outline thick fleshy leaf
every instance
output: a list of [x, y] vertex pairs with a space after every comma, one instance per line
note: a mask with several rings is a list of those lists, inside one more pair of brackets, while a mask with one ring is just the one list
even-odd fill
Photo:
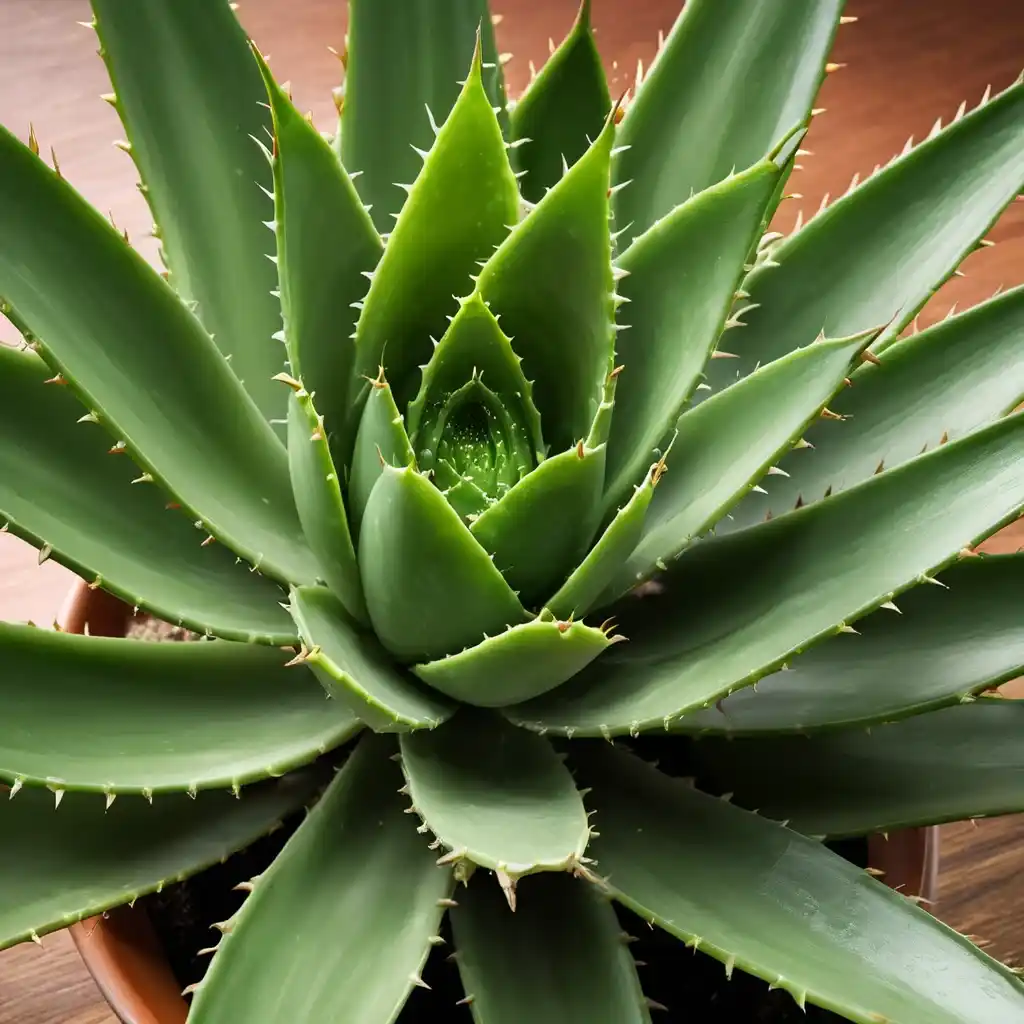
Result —
[[[631, 325], [618, 341], [616, 358], [625, 368], [617, 385], [614, 426], [609, 443], [607, 505], [612, 509], [627, 496], [670, 437], [674, 424], [698, 385], [707, 359], [721, 336], [744, 273], [743, 268], [756, 241], [767, 204], [785, 161], [766, 159], [683, 202], [642, 235], [616, 260], [619, 271], [628, 274], [618, 284], [618, 293], [629, 301], [619, 315]], [[728, 333], [721, 344], [728, 349]]]
[[494, 564], [527, 606], [540, 602], [575, 567], [586, 551], [600, 522], [606, 447], [590, 449], [581, 444], [544, 461], [471, 523], [470, 531], [482, 547], [492, 554]]
[[514, 903], [514, 884], [521, 876], [539, 871], [568, 871], [579, 864], [590, 835], [587, 814], [572, 777], [548, 740], [512, 726], [497, 714], [464, 710], [440, 729], [401, 737], [402, 767], [415, 811], [447, 850], [445, 861], [465, 861], [503, 873], [502, 883]]
[[915, 904], [819, 843], [667, 777], [630, 755], [597, 743], [579, 753], [580, 776], [594, 789], [591, 795], [601, 833], [592, 846], [598, 870], [614, 898], [683, 941], [723, 961], [729, 974], [736, 966], [792, 993], [798, 1004], [815, 1003], [861, 1024], [884, 1020], [910, 1024], [1013, 1024], [1024, 1021], [1024, 986], [1009, 970]]
[[[367, 386], [362, 377], [373, 377], [382, 363], [401, 409], [417, 392], [421, 365], [426, 363], [432, 351], [431, 337], [440, 338], [458, 307], [458, 298], [472, 291], [472, 275], [505, 237], [517, 217], [518, 193], [501, 132], [482, 82], [481, 53], [477, 50], [460, 96], [451, 113], [438, 132], [388, 241], [385, 253], [373, 275], [355, 333], [356, 357], [353, 397], [364, 393]], [[375, 124], [374, 131], [393, 139], [400, 128], [386, 119]], [[393, 14], [399, 22], [409, 20], [408, 9], [423, 11], [428, 4], [421, 0]], [[387, 74], [395, 70], [395, 54], [388, 56]], [[446, 0], [438, 6], [450, 8], [455, 0]], [[422, 110], [423, 96], [416, 105]]]
[[888, 324], [876, 347], [880, 350], [894, 340], [936, 290], [976, 246], [1009, 202], [1024, 188], [1024, 84], [1020, 82], [866, 180], [772, 250], [769, 259], [749, 276], [744, 286], [757, 308], [749, 313], [733, 349], [740, 357], [731, 367], [713, 367], [708, 379], [715, 390], [737, 372], [743, 373], [813, 339], [822, 331], [831, 336], [844, 336]]
[[563, 875], [546, 874], [523, 881], [515, 914], [511, 913], [497, 885], [489, 878], [475, 877], [466, 892], [459, 892], [458, 905], [451, 914], [459, 970], [476, 1019], [484, 1024], [521, 1024], [525, 1019], [538, 1024], [564, 1024], [571, 1021], [613, 1021], [617, 1024], [651, 1024], [634, 963], [611, 904], [591, 884]]
[[534, 399], [543, 419], [546, 440], [556, 451], [566, 449], [587, 436], [601, 398], [605, 379], [612, 368], [614, 301], [608, 219], [609, 164], [616, 130], [611, 116], [593, 145], [513, 230], [479, 273], [478, 288], [523, 360], [523, 371], [534, 383]]
[[740, 689], [716, 706], [687, 715], [671, 726], [676, 732], [729, 734], [803, 732], [888, 721], [967, 700], [972, 696], [1024, 674], [1024, 560], [1019, 555], [974, 557], [949, 568], [938, 577], [943, 586], [918, 586], [900, 597], [896, 615], [893, 606], [876, 611], [856, 625], [862, 636], [846, 635], [830, 638], [793, 660], [788, 669], [761, 679], [757, 687]]
[[277, 286], [277, 273], [266, 257], [274, 252], [273, 239], [262, 224], [273, 219], [274, 204], [267, 194], [274, 178], [255, 141], [268, 142], [271, 119], [260, 73], [243, 31], [227, 0], [168, 0], [125, 4], [117, 0], [91, 0], [101, 47], [114, 92], [111, 98], [120, 116], [158, 228], [162, 254], [175, 289], [183, 300], [198, 302], [197, 313], [235, 373], [269, 421], [284, 421], [287, 396], [270, 379], [285, 366], [284, 351], [273, 335], [280, 330], [280, 304], [272, 292]]
[[848, 339], [821, 340], [768, 364], [677, 419], [671, 452], [666, 458], [668, 469], [654, 496], [641, 539], [616, 584], [620, 594], [673, 558], [728, 511], [800, 437], [808, 425], [818, 418], [874, 336], [873, 332]]
[[288, 414], [288, 438], [290, 475], [298, 513], [309, 545], [318, 558], [324, 580], [341, 601], [349, 615], [365, 625], [367, 617], [358, 566], [337, 471], [330, 451], [324, 419], [318, 413], [311, 396], [303, 387], [291, 395]]
[[271, 775], [280, 775], [343, 743], [360, 727], [356, 718], [327, 700], [311, 675], [303, 678], [283, 666], [291, 655], [274, 648], [229, 642], [149, 644], [134, 640], [76, 636], [29, 627], [0, 624], [0, 701], [4, 709], [0, 746], [0, 777], [11, 783], [110, 793], [146, 793], [234, 787]]
[[814, 450], [794, 451], [778, 464], [787, 475], [761, 481], [767, 493], [751, 493], [717, 529], [733, 529], [763, 520], [770, 510], [773, 516], [819, 499], [827, 492], [836, 493], [884, 469], [890, 469], [949, 439], [954, 439], [1013, 410], [1024, 396], [1024, 351], [1019, 341], [1024, 334], [1024, 286], [938, 324], [884, 351], [878, 365], [866, 365], [851, 377], [854, 386], [838, 395], [829, 407], [845, 421], [822, 420], [807, 431], [806, 438]]
[[352, 439], [342, 434], [349, 424], [349, 383], [356, 351], [351, 336], [368, 284], [365, 275], [377, 265], [383, 250], [382, 242], [337, 154], [311, 123], [297, 111], [257, 53], [273, 115], [274, 219], [283, 332], [291, 373], [315, 396], [317, 409], [324, 418], [328, 437], [342, 460], [348, 460]]
[[813, 836], [847, 836], [1024, 811], [1024, 703], [1013, 700], [981, 698], [977, 702], [924, 714], [871, 730], [851, 729], [815, 737], [779, 736], [729, 740], [708, 738], [694, 745], [699, 785], [733, 793], [735, 802], [770, 818], [787, 820], [792, 828]]
[[433, 688], [459, 701], [483, 707], [500, 707], [526, 700], [556, 688], [569, 679], [597, 657], [616, 640], [602, 630], [577, 622], [536, 619], [510, 628], [463, 651], [438, 660], [415, 666], [412, 671]]
[[87, 405], [144, 469], [160, 480], [210, 533], [269, 574], [292, 582], [316, 578], [316, 563], [304, 543], [289, 484], [286, 452], [199, 322], [157, 274], [71, 187], [4, 129], [0, 131], [0, 294], [14, 307], [38, 341], [39, 350]]
[[401, 661], [426, 661], [454, 653], [529, 617], [511, 588], [438, 489], [416, 470], [384, 467], [370, 497], [359, 538], [358, 552], [368, 610], [376, 634], [387, 649]]
[[91, 582], [100, 581], [104, 589], [171, 622], [234, 639], [286, 644], [295, 639], [294, 627], [279, 604], [282, 592], [269, 580], [236, 563], [233, 553], [219, 545], [201, 545], [202, 537], [185, 518], [165, 509], [166, 497], [150, 484], [131, 485], [141, 472], [126, 458], [107, 455], [108, 442], [93, 425], [75, 425], [84, 410], [66, 388], [42, 383], [53, 375], [37, 357], [0, 345], [0, 529], [5, 527]]
[[613, 608], [630, 642], [595, 662], [559, 691], [516, 709], [515, 720], [534, 727], [590, 735], [668, 727], [686, 712], [705, 707], [772, 672], [817, 641], [834, 634], [955, 559], [958, 553], [1016, 517], [1024, 505], [1024, 464], [1019, 457], [1024, 415], [1015, 415], [824, 501], [757, 527], [696, 544], [656, 584], [661, 594], [628, 596]]
[[363, 200], [370, 204], [379, 231], [388, 232], [405, 198], [395, 182], [411, 182], [420, 168], [413, 146], [428, 150], [433, 142], [432, 120], [442, 123], [458, 100], [460, 83], [473, 56], [476, 35], [479, 30], [483, 57], [482, 78], [490, 105], [500, 107], [499, 120], [507, 124], [503, 75], [498, 59], [487, 0], [352, 0], [349, 9], [348, 48], [339, 141], [342, 160], [350, 172], [359, 172], [358, 187]]
[[0, 800], [0, 854], [6, 867], [4, 884], [0, 884], [0, 949], [64, 927], [208, 868], [267, 833], [314, 795], [316, 787], [310, 778], [297, 773], [278, 780], [268, 780], [245, 790], [239, 800], [225, 792], [203, 793], [195, 802], [184, 794], [164, 795], [151, 804], [140, 798], [120, 798], [104, 812], [102, 798], [74, 793], [63, 798], [55, 811], [52, 793], [28, 787], [11, 799]]
[[306, 647], [303, 659], [312, 669], [329, 695], [336, 698], [374, 730], [384, 732], [434, 728], [450, 716], [453, 709], [447, 701], [420, 688], [414, 680], [394, 665], [388, 655], [372, 635], [358, 630], [346, 617], [342, 605], [330, 591], [317, 587], [303, 587], [292, 590], [291, 609]]
[[411, 818], [402, 813], [401, 774], [389, 758], [395, 748], [388, 738], [366, 735], [326, 793], [268, 869], [260, 877], [223, 939], [197, 992], [189, 1018], [191, 1024], [217, 1024], [232, 1019], [254, 1024], [323, 1024], [365, 1024], [396, 1019], [432, 947], [452, 886], [451, 871], [439, 867]]
[[523, 197], [534, 204], [562, 177], [564, 166], [571, 166], [580, 158], [600, 132], [611, 106], [608, 85], [591, 27], [591, 0], [583, 0], [571, 32], [544, 64], [540, 72], [516, 103], [511, 114], [511, 126], [517, 170], [526, 172], [520, 186]]
[[689, 0], [630, 106], [619, 130], [619, 145], [630, 146], [617, 157], [613, 180], [633, 183], [616, 196], [615, 219], [620, 229], [632, 224], [627, 238], [643, 232], [694, 193], [701, 192], [739, 168], [748, 167], [765, 156], [783, 135], [807, 119], [824, 74], [825, 61], [831, 46], [844, 0], [793, 0], [765, 3], [760, 0], [735, 0], [724, 7], [718, 0]]

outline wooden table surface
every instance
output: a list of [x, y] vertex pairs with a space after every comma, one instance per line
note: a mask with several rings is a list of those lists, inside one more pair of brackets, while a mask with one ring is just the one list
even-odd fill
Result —
[[[921, 139], [939, 114], [947, 121], [963, 98], [975, 104], [988, 84], [1002, 89], [1019, 73], [1024, 55], [1024, 21], [1020, 0], [848, 0], [848, 12], [861, 20], [842, 30], [834, 59], [849, 66], [828, 79], [821, 98], [827, 113], [817, 119], [806, 146], [815, 152], [795, 181], [810, 211], [824, 194], [842, 192], [855, 172], [864, 173], [899, 150], [909, 134]], [[0, 0], [0, 121], [25, 137], [31, 119], [44, 149], [55, 146], [65, 174], [101, 209], [111, 211], [149, 257], [154, 256], [147, 213], [136, 191], [131, 161], [108, 145], [121, 134], [113, 111], [97, 97], [107, 89], [93, 34], [75, 23], [90, 18], [86, 0]], [[1024, 818], [1017, 817], [944, 827], [940, 915], [961, 930], [986, 937], [997, 957], [1024, 959], [1024, 892], [1015, 877], [1024, 869]], [[326, 46], [342, 46], [345, 16], [343, 0], [244, 0], [239, 15], [262, 48], [269, 50], [277, 77], [292, 80], [297, 103], [313, 111], [321, 127], [330, 127], [333, 110], [329, 94], [339, 69]], [[64, 933], [0, 954], [0, 1024], [112, 1024], [113, 1020]], [[969, 257], [966, 277], [941, 290], [922, 317], [922, 325], [945, 313], [954, 301], [963, 307], [1024, 280], [1024, 204], [1016, 204], [989, 236], [999, 244]], [[649, 61], [657, 31], [670, 25], [679, 0], [593, 0], [599, 43], [608, 62], [618, 61], [615, 84], [626, 85], [639, 57]], [[36, 565], [35, 553], [7, 535], [0, 536], [0, 618], [51, 622], [71, 576], [56, 564]], [[571, 21], [576, 0], [505, 0], [494, 7], [506, 15], [499, 28], [501, 48], [515, 54], [508, 70], [514, 90], [528, 78], [527, 58], [542, 59], [548, 35], [560, 37]], [[1024, 544], [1024, 530], [1017, 526], [991, 543], [997, 550], [1013, 550]], [[795, 202], [784, 217], [795, 217]]]

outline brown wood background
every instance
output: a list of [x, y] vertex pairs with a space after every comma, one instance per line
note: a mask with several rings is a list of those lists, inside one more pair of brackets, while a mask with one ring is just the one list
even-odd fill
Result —
[[[827, 81], [820, 102], [828, 111], [817, 119], [806, 146], [815, 152], [793, 182], [809, 213], [826, 192], [842, 192], [855, 172], [863, 174], [898, 151], [910, 134], [921, 139], [938, 115], [948, 121], [963, 98], [974, 106], [987, 84], [1000, 90], [1015, 78], [1024, 62], [1024, 3], [1019, 0], [848, 0], [847, 11], [861, 20], [843, 29], [833, 59], [849, 65]], [[75, 24], [90, 18], [86, 0], [0, 0], [0, 121], [25, 137], [31, 119], [44, 149], [54, 145], [65, 173], [98, 208], [109, 210], [148, 256], [154, 255], [147, 212], [135, 188], [131, 160], [108, 145], [122, 134], [112, 110], [97, 97], [108, 90], [92, 33]], [[957, 927], [991, 940], [991, 952], [1005, 959], [1024, 957], [1024, 893], [1016, 878], [1024, 867], [1024, 818], [1007, 818], [944, 828], [940, 915]], [[296, 98], [326, 129], [334, 119], [330, 92], [340, 70], [326, 47], [343, 45], [344, 0], [242, 0], [241, 18], [260, 46], [270, 53], [277, 77], [292, 80]], [[112, 1024], [112, 1018], [64, 934], [0, 954], [0, 1024]], [[628, 84], [639, 58], [649, 61], [659, 29], [669, 29], [679, 0], [593, 0], [598, 40], [618, 87]], [[922, 317], [922, 325], [945, 313], [955, 300], [962, 307], [1024, 280], [1024, 204], [1017, 203], [991, 234], [997, 246], [969, 257], [966, 276], [942, 290]], [[57, 565], [36, 566], [35, 553], [8, 536], [0, 536], [0, 618], [50, 622], [71, 578]], [[499, 27], [500, 48], [515, 54], [507, 70], [514, 90], [528, 79], [528, 59], [543, 60], [549, 35], [559, 39], [572, 21], [576, 0], [493, 0], [494, 9], [506, 15]], [[1024, 543], [1024, 530], [1012, 529], [992, 543], [1000, 550], [1012, 550]], [[780, 219], [790, 224], [798, 206], [792, 200]]]

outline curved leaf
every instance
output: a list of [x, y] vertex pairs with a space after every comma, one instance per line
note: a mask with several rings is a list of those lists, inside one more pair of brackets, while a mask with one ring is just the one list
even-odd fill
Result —
[[243, 31], [226, 0], [161, 0], [141, 4], [107, 0], [91, 0], [100, 47], [114, 91], [112, 100], [123, 123], [158, 230], [162, 254], [175, 289], [183, 300], [198, 302], [197, 314], [268, 421], [283, 421], [286, 398], [270, 379], [284, 368], [284, 353], [274, 334], [280, 330], [280, 304], [273, 294], [278, 277], [267, 257], [274, 245], [263, 224], [273, 218], [273, 203], [264, 191], [272, 185], [272, 175], [254, 140], [267, 143], [271, 120], [261, 77]]
[[315, 777], [291, 775], [283, 779], [267, 781], [246, 790], [239, 800], [224, 792], [205, 793], [194, 801], [183, 794], [166, 795], [151, 804], [139, 798], [118, 800], [105, 812], [98, 796], [66, 795], [55, 812], [53, 794], [39, 789], [24, 789], [15, 798], [0, 800], [0, 853], [6, 866], [6, 884], [0, 885], [0, 949], [61, 928], [206, 869], [275, 828], [285, 816], [298, 809], [316, 793]]
[[389, 760], [394, 744], [382, 737], [366, 736], [325, 794], [268, 869], [255, 881], [253, 890], [221, 940], [208, 973], [199, 986], [189, 1016], [191, 1024], [243, 1020], [251, 1024], [277, 1024], [284, 1019], [297, 1024], [358, 1024], [395, 1019], [417, 979], [436, 935], [452, 885], [450, 871], [440, 869], [409, 817], [402, 813], [400, 772]]
[[800, 1006], [809, 1001], [862, 1024], [888, 1020], [909, 1024], [1017, 1024], [1024, 1019], [1024, 987], [1011, 971], [916, 905], [819, 843], [664, 776], [635, 757], [599, 744], [580, 752], [581, 773], [592, 791], [602, 835], [593, 843], [598, 869], [615, 899], [685, 942], [725, 962], [727, 975], [737, 966], [792, 994]]
[[0, 741], [0, 776], [10, 783], [109, 793], [146, 793], [233, 787], [291, 770], [346, 741], [360, 726], [355, 718], [324, 698], [313, 678], [301, 679], [283, 666], [291, 655], [272, 648], [229, 642], [150, 644], [132, 640], [80, 636], [0, 623], [0, 702], [5, 710]]
[[496, 714], [464, 710], [441, 729], [403, 736], [401, 740], [402, 766], [414, 810], [449, 852], [444, 861], [466, 861], [503, 873], [502, 883], [514, 907], [514, 886], [519, 877], [539, 871], [568, 871], [579, 864], [590, 835], [587, 814], [570, 773], [546, 739], [516, 728]]
[[676, 561], [651, 596], [627, 596], [614, 609], [630, 642], [595, 663], [558, 691], [517, 708], [514, 719], [532, 727], [591, 735], [666, 728], [687, 712], [706, 706], [774, 671], [815, 642], [833, 634], [953, 560], [959, 552], [1016, 517], [1024, 505], [1024, 465], [1018, 456], [1024, 425], [1023, 414], [999, 422], [829, 499], [763, 525], [697, 544]]
[[376, 634], [392, 654], [404, 661], [422, 661], [441, 657], [475, 644], [486, 635], [528, 619], [522, 606], [483, 548], [478, 544], [439, 490], [415, 470], [385, 466], [371, 495], [359, 537], [358, 552], [368, 610]]
[[602, 630], [577, 622], [536, 619], [510, 628], [463, 651], [438, 660], [415, 666], [412, 671], [431, 687], [459, 701], [483, 707], [500, 707], [526, 700], [558, 687], [597, 657], [615, 640]]
[[[731, 174], [760, 160], [784, 134], [807, 119], [824, 75], [825, 60], [831, 48], [843, 0], [790, 0], [766, 3], [761, 0], [735, 0], [725, 7], [716, 0], [689, 0], [631, 104], [619, 130], [619, 146], [630, 146], [618, 156], [614, 169], [615, 183], [633, 182], [615, 197], [615, 222], [621, 228], [632, 225], [626, 239], [642, 233], [679, 204]], [[829, 331], [834, 336], [856, 331]]]
[[525, 173], [520, 187], [523, 197], [534, 204], [562, 177], [564, 166], [572, 166], [588, 149], [591, 139], [598, 137], [611, 106], [608, 86], [591, 27], [591, 0], [582, 0], [576, 20], [570, 33], [544, 64], [540, 72], [517, 101], [511, 113], [511, 128], [517, 169]]
[[295, 639], [294, 627], [279, 604], [282, 592], [269, 580], [236, 564], [234, 555], [220, 545], [201, 545], [201, 535], [181, 516], [165, 509], [166, 498], [146, 483], [131, 486], [141, 472], [126, 459], [107, 455], [108, 443], [89, 425], [75, 425], [84, 410], [66, 388], [43, 383], [52, 376], [40, 359], [0, 345], [0, 523], [86, 579], [168, 621], [238, 640], [288, 644]]
[[617, 1024], [651, 1024], [634, 964], [611, 904], [586, 882], [548, 873], [523, 882], [516, 912], [512, 914], [492, 880], [476, 877], [451, 913], [459, 970], [476, 1020], [490, 1024], [519, 1024], [526, 1019], [537, 1024], [564, 1024], [569, 1021], [613, 1021]]
[[71, 187], [5, 130], [0, 130], [0, 233], [5, 238], [0, 257], [0, 292], [36, 336], [38, 349], [140, 465], [165, 485], [209, 532], [269, 574], [290, 581], [312, 580], [318, 569], [305, 545], [291, 495], [285, 450], [195, 317], [163, 281]]
[[290, 609], [307, 648], [299, 658], [310, 666], [329, 695], [338, 699], [354, 714], [373, 729], [384, 732], [434, 728], [449, 717], [453, 710], [443, 698], [422, 690], [401, 670], [396, 667], [372, 635], [359, 631], [346, 618], [342, 605], [331, 592], [319, 587], [305, 587], [292, 590]]

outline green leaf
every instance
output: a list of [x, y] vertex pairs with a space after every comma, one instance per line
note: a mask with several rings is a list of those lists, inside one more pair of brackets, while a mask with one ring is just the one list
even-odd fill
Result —
[[800, 437], [810, 422], [816, 420], [876, 333], [870, 332], [853, 338], [818, 341], [775, 360], [678, 418], [667, 471], [655, 493], [641, 539], [616, 583], [620, 595], [680, 552], [731, 508]]
[[324, 580], [341, 601], [347, 613], [363, 625], [368, 622], [358, 566], [337, 471], [331, 455], [324, 420], [317, 412], [310, 394], [303, 388], [292, 393], [289, 406], [288, 436], [291, 482], [300, 519], [307, 540], [319, 560]]
[[565, 579], [585, 553], [600, 522], [606, 448], [588, 449], [581, 440], [579, 446], [545, 460], [472, 522], [469, 530], [482, 547], [492, 554], [494, 564], [527, 607], [542, 601], [554, 585]]
[[[689, 0], [629, 108], [619, 130], [618, 145], [631, 147], [618, 156], [614, 170], [615, 183], [633, 182], [616, 197], [615, 220], [620, 229], [632, 224], [626, 238], [641, 234], [679, 204], [731, 174], [760, 160], [791, 127], [806, 121], [824, 75], [824, 64], [831, 47], [844, 0], [791, 0], [766, 3], [761, 0], [735, 0], [726, 7], [716, 0]], [[832, 330], [832, 336], [856, 332]]]
[[239, 800], [224, 792], [205, 793], [195, 801], [183, 794], [165, 795], [151, 803], [139, 798], [118, 800], [104, 813], [102, 800], [98, 796], [68, 795], [55, 812], [53, 794], [29, 787], [12, 799], [0, 800], [0, 856], [7, 867], [4, 884], [0, 884], [0, 949], [67, 926], [213, 866], [275, 828], [285, 816], [298, 809], [316, 792], [311, 777], [299, 774], [261, 783], [245, 791]]
[[15, 308], [33, 334], [46, 359], [144, 469], [165, 485], [201, 524], [233, 550], [272, 576], [293, 581], [312, 580], [317, 574], [316, 563], [304, 543], [289, 484], [286, 452], [196, 318], [162, 280], [72, 188], [5, 130], [0, 130], [0, 294]]
[[610, 116], [593, 145], [512, 231], [479, 273], [478, 289], [523, 361], [523, 371], [534, 383], [534, 399], [543, 419], [546, 440], [556, 451], [568, 448], [587, 436], [601, 398], [605, 378], [612, 368], [614, 303], [608, 216], [609, 166], [616, 128]]
[[445, 862], [467, 861], [498, 872], [511, 904], [515, 906], [515, 883], [521, 876], [540, 871], [568, 871], [579, 865], [590, 835], [586, 811], [571, 775], [547, 740], [515, 727], [496, 714], [466, 709], [440, 729], [401, 737], [402, 767], [415, 811], [448, 851]]
[[197, 314], [268, 421], [283, 420], [286, 398], [270, 379], [284, 368], [284, 352], [273, 335], [280, 330], [280, 304], [271, 292], [278, 287], [275, 269], [266, 257], [273, 254], [273, 241], [262, 224], [273, 219], [273, 202], [267, 195], [273, 176], [253, 139], [268, 143], [271, 120], [260, 75], [244, 33], [226, 0], [161, 0], [140, 4], [108, 0], [91, 0], [101, 50], [114, 92], [112, 100], [127, 133], [131, 155], [142, 177], [144, 195], [157, 222], [162, 255], [175, 289], [183, 300], [198, 302]]
[[255, 47], [273, 114], [274, 148], [274, 221], [284, 334], [291, 373], [313, 394], [340, 462], [347, 462], [353, 438], [343, 435], [349, 420], [349, 384], [356, 352], [350, 336], [367, 290], [366, 273], [372, 271], [381, 257], [383, 245], [348, 176], [331, 146], [306, 118], [302, 117], [274, 79]]
[[971, 696], [1024, 674], [1024, 558], [1013, 555], [971, 558], [949, 568], [939, 577], [943, 586], [917, 586], [900, 597], [896, 615], [892, 606], [876, 611], [856, 625], [862, 636], [838, 636], [824, 641], [792, 661], [789, 669], [760, 680], [757, 687], [738, 690], [716, 706], [687, 715], [671, 726], [675, 732], [742, 734], [810, 731], [888, 721], [968, 700]]
[[141, 473], [127, 458], [107, 455], [109, 441], [87, 424], [75, 425], [84, 410], [66, 388], [42, 383], [52, 375], [37, 357], [0, 345], [0, 524], [92, 583], [98, 579], [105, 590], [168, 621], [233, 639], [284, 644], [294, 641], [295, 629], [280, 605], [281, 591], [269, 580], [237, 564], [231, 551], [219, 545], [201, 546], [202, 537], [185, 518], [165, 509], [166, 498], [152, 485], [130, 483]]
[[619, 340], [616, 358], [626, 366], [617, 387], [614, 427], [609, 444], [607, 504], [610, 509], [623, 501], [670, 437], [675, 422], [700, 382], [704, 366], [720, 337], [730, 313], [748, 255], [757, 238], [768, 199], [780, 174], [781, 163], [766, 159], [683, 202], [642, 235], [617, 260], [618, 271], [626, 275], [618, 284], [618, 293], [630, 303], [621, 311], [630, 324]]
[[[458, 297], [468, 294], [479, 265], [505, 237], [517, 218], [518, 194], [501, 131], [482, 82], [480, 54], [477, 49], [460, 97], [425, 158], [375, 272], [355, 331], [356, 358], [353, 397], [365, 391], [363, 376], [373, 376], [383, 363], [400, 408], [415, 396], [419, 383], [419, 366], [426, 363], [432, 351], [431, 338], [440, 338], [447, 327], [447, 317], [458, 310]], [[400, 137], [401, 126], [386, 120], [374, 127], [393, 139]], [[353, 51], [358, 45], [359, 2], [354, 4]], [[395, 68], [395, 54], [386, 60], [389, 75]], [[420, 11], [424, 0], [402, 7]], [[397, 21], [408, 21], [409, 14], [394, 14]], [[416, 107], [422, 111], [422, 95]]]
[[876, 347], [880, 350], [893, 341], [943, 282], [950, 277], [1024, 185], [1024, 85], [1013, 86], [863, 182], [777, 246], [743, 284], [757, 308], [751, 311], [733, 350], [741, 357], [727, 368], [714, 368], [709, 381], [716, 390], [736, 372], [743, 373], [813, 339], [823, 330], [828, 336], [845, 336], [888, 324]]
[[904, 340], [883, 352], [878, 365], [865, 365], [851, 378], [854, 386], [838, 395], [829, 408], [846, 418], [843, 422], [822, 420], [805, 434], [813, 449], [791, 452], [778, 466], [789, 475], [761, 481], [768, 493], [751, 493], [717, 529], [731, 529], [763, 520], [768, 512], [777, 515], [821, 498], [827, 492], [836, 493], [873, 475], [879, 468], [890, 469], [951, 438], [955, 439], [1013, 410], [1024, 396], [1024, 356], [1019, 341], [1024, 328], [1024, 288], [1018, 288]]
[[269, 868], [261, 876], [224, 937], [192, 1004], [190, 1024], [243, 1020], [250, 1024], [278, 1024], [285, 1019], [296, 1024], [362, 1024], [395, 1020], [418, 977], [436, 935], [452, 886], [451, 871], [440, 869], [397, 796], [402, 776], [392, 761], [393, 741], [367, 734], [326, 793]]
[[611, 107], [608, 85], [591, 26], [591, 1], [583, 0], [572, 29], [516, 103], [511, 114], [511, 126], [517, 171], [526, 172], [521, 183], [522, 196], [529, 202], [536, 204], [563, 175], [563, 167], [573, 165], [587, 151], [591, 140], [599, 135]]
[[373, 729], [384, 732], [434, 728], [450, 716], [454, 709], [440, 696], [423, 691], [411, 678], [393, 664], [374, 636], [360, 631], [347, 620], [342, 604], [329, 590], [317, 587], [303, 587], [292, 590], [290, 606], [305, 645], [302, 660], [309, 664], [329, 695], [338, 699], [354, 714]]
[[344, 95], [340, 131], [340, 150], [343, 162], [350, 172], [359, 172], [357, 183], [363, 200], [372, 205], [374, 219], [381, 233], [391, 230], [391, 215], [399, 211], [405, 196], [392, 183], [412, 181], [420, 167], [412, 146], [427, 150], [433, 141], [431, 116], [440, 124], [449, 114], [459, 97], [459, 86], [473, 57], [476, 35], [479, 30], [483, 57], [481, 73], [489, 105], [500, 107], [499, 119], [506, 124], [504, 79], [498, 60], [487, 0], [353, 0], [350, 4]]
[[133, 640], [77, 636], [29, 627], [0, 624], [0, 701], [5, 709], [0, 745], [0, 776], [10, 783], [109, 793], [146, 793], [233, 787], [291, 770], [346, 741], [360, 727], [354, 717], [326, 700], [312, 677], [299, 678], [284, 666], [290, 655], [273, 648], [229, 642], [149, 644]]
[[664, 728], [689, 711], [704, 707], [776, 670], [817, 641], [834, 634], [953, 560], [959, 552], [1015, 518], [1024, 506], [1024, 464], [1019, 458], [1024, 416], [1016, 414], [829, 499], [757, 527], [699, 543], [686, 552], [654, 586], [663, 593], [626, 597], [613, 608], [629, 641], [589, 667], [559, 691], [517, 708], [515, 720], [533, 727], [589, 735]]
[[814, 836], [847, 836], [1024, 811], [1024, 704], [1013, 700], [980, 698], [977, 702], [920, 715], [871, 730], [851, 729], [818, 736], [768, 736], [731, 740], [709, 738], [694, 745], [699, 784], [733, 792], [736, 802], [772, 819], [786, 819], [795, 830]]
[[602, 833], [593, 845], [598, 869], [614, 898], [689, 945], [724, 961], [728, 976], [736, 966], [790, 992], [802, 1007], [807, 1000], [857, 1022], [898, 1021], [902, 1024], [1012, 1024], [1024, 1020], [1024, 987], [1012, 972], [913, 903], [820, 844], [665, 776], [632, 756], [597, 743], [578, 753], [582, 777], [595, 788], [591, 796]]
[[526, 700], [558, 687], [597, 657], [616, 640], [602, 630], [577, 622], [536, 619], [510, 628], [463, 651], [438, 660], [415, 666], [411, 671], [433, 688], [459, 701], [483, 707], [500, 707]]
[[451, 913], [458, 965], [466, 993], [472, 996], [473, 1019], [484, 1024], [521, 1024], [525, 1019], [538, 1024], [563, 1024], [570, 1021], [613, 1021], [617, 1024], [651, 1024], [635, 967], [611, 904], [588, 883], [561, 875], [546, 874], [523, 881], [515, 914], [510, 913], [497, 885], [487, 878], [475, 878]]
[[368, 611], [376, 633], [385, 647], [401, 661], [425, 661], [455, 653], [512, 624], [526, 621], [528, 616], [504, 578], [437, 488], [414, 469], [385, 466], [371, 495], [359, 537], [358, 553]]

